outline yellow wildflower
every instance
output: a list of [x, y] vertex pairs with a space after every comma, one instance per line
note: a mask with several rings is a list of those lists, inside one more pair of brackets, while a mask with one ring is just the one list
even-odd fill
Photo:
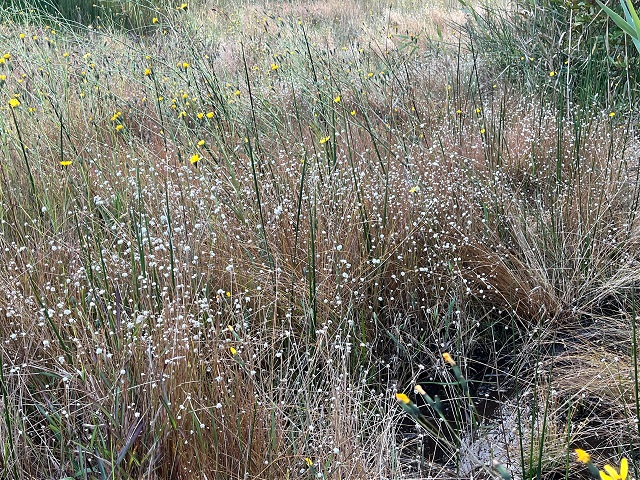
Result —
[[612, 119], [616, 114], [615, 112], [610, 112], [609, 115]]
[[190, 163], [193, 164], [194, 164], [200, 161], [201, 159], [200, 155], [196, 153], [190, 157]]
[[146, 68], [144, 72], [145, 77], [146, 76], [150, 76], [152, 72], [150, 68]]
[[11, 98], [8, 103], [11, 108], [15, 108], [19, 106], [20, 105], [20, 101], [19, 100], [15, 98]]
[[234, 347], [230, 347], [230, 351], [233, 356], [237, 355], [237, 351]]
[[25, 34], [24, 33], [20, 33], [19, 36], [20, 39], [24, 39], [25, 38]]
[[395, 395], [397, 400], [405, 404], [409, 404], [410, 402], [410, 400], [406, 394], [400, 393], [396, 393]]
[[183, 10], [187, 10], [188, 6], [187, 3], [182, 3], [179, 8], [179, 9]]
[[601, 480], [626, 480], [628, 473], [628, 463], [627, 459], [623, 457], [620, 464], [620, 471], [618, 472], [615, 468], [608, 464], [604, 466], [604, 471], [600, 471], [600, 476]]
[[584, 450], [580, 449], [575, 449], [575, 452], [577, 456], [577, 460], [579, 463], [588, 464], [590, 461], [590, 457], [589, 453]]
[[442, 354], [442, 356], [445, 362], [449, 364], [451, 366], [455, 366], [456, 364], [456, 363], [453, 359], [449, 353], [446, 352]]
[[197, 142], [198, 147], [199, 146], [203, 146], [205, 145], [205, 141], [203, 140], [201, 140]]
[[309, 468], [310, 467], [313, 466], [313, 462], [310, 458], [306, 457], [304, 458], [305, 462]]
[[208, 112], [206, 115], [209, 119], [213, 118], [214, 114], [214, 112]]
[[329, 141], [330, 137], [328, 136], [324, 137], [322, 137], [319, 141], [320, 144], [323, 144]]
[[272, 63], [270, 67], [272, 71], [274, 71], [278, 69], [279, 67], [279, 65], [274, 63]]
[[158, 23], [158, 19], [157, 17], [153, 17], [152, 22], [154, 24]]
[[409, 191], [409, 193], [415, 193], [419, 191], [420, 190], [419, 186], [416, 186], [412, 187]]
[[119, 131], [123, 129], [123, 125], [120, 124], [115, 127], [116, 131]]
[[341, 99], [340, 95], [339, 95], [335, 97], [334, 100], [335, 103], [339, 103], [341, 100]]
[[0, 82], [2, 82], [6, 81], [6, 75], [0, 75]]
[[119, 111], [112, 116], [110, 120], [113, 122], [114, 122], [123, 114], [121, 113], [123, 112]]
[[59, 162], [59, 164], [62, 166], [68, 166], [72, 164], [72, 161], [68, 160], [64, 160]]

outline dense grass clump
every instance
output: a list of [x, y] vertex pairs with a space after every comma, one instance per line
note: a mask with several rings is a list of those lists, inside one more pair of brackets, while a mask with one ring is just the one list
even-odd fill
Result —
[[451, 26], [466, 20], [459, 10], [409, 1], [351, 2], [206, 3], [157, 10], [145, 35], [108, 25], [98, 29], [64, 23], [42, 24], [37, 16], [3, 16], [0, 74], [0, 159], [0, 335], [0, 429], [2, 478], [373, 478], [483, 478], [497, 474], [521, 479], [578, 477], [586, 471], [572, 453], [575, 448], [590, 450], [593, 465], [630, 458], [632, 474], [639, 439], [636, 322], [639, 245], [637, 142], [632, 112], [607, 104], [577, 102], [571, 88], [548, 74], [528, 93], [487, 66], [488, 58]]
[[[639, 81], [638, 68], [639, 56], [631, 41], [600, 8], [596, 2], [544, 0], [533, 2], [524, 0], [511, 3], [506, 7], [488, 3], [480, 5], [468, 4], [471, 19], [465, 26], [470, 46], [495, 75], [519, 84], [527, 91], [535, 90], [550, 77], [555, 77], [557, 90], [565, 90], [564, 94], [578, 105], [622, 105], [637, 101]], [[609, 3], [619, 14], [625, 16], [618, 1]]]
[[[156, 23], [159, 15], [166, 15], [175, 10], [184, 10], [188, 8], [188, 3], [177, 3], [166, 0], [7, 0], [2, 7], [5, 15], [37, 23], [56, 23], [61, 22], [71, 25], [91, 26], [92, 28], [123, 29], [140, 34], [150, 31]], [[198, 2], [191, 2], [192, 6]]]

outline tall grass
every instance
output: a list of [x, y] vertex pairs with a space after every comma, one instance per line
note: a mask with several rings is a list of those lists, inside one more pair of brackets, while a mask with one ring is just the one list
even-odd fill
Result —
[[[636, 102], [638, 87], [637, 68], [638, 54], [625, 36], [603, 12], [595, 2], [561, 2], [544, 0], [540, 2], [517, 1], [505, 6], [497, 6], [488, 2], [476, 5], [471, 2], [467, 6], [472, 20], [466, 23], [465, 28], [468, 33], [468, 40], [476, 50], [483, 53], [483, 60], [498, 75], [518, 83], [526, 90], [538, 89], [540, 85], [546, 83], [549, 77], [555, 78], [555, 88], [565, 94], [575, 105], [621, 105]], [[617, 2], [609, 2], [613, 8], [622, 12]]]
[[[35, 17], [4, 22], [1, 33], [7, 40], [0, 102], [4, 107], [0, 206], [2, 298], [2, 476], [9, 478], [306, 478], [465, 478], [488, 473], [493, 459], [516, 478], [557, 478], [578, 475], [570, 450], [589, 445], [598, 461], [630, 453], [638, 440], [634, 341], [638, 186], [632, 118], [609, 105], [575, 104], [561, 74], [548, 76], [527, 95], [485, 66], [483, 52], [472, 48], [447, 23], [460, 14], [417, 3], [372, 4], [369, 12], [356, 3], [217, 4], [158, 13], [156, 27], [142, 38], [112, 27], [41, 26]], [[397, 406], [393, 393], [408, 393], [435, 429], [423, 433]], [[418, 382], [430, 397], [422, 406], [411, 391]], [[443, 351], [454, 355], [458, 371], [442, 362]]]

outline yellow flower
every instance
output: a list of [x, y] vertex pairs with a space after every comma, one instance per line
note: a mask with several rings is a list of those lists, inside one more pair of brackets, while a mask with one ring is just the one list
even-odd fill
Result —
[[178, 116], [179, 118], [183, 118], [186, 117], [187, 113], [186, 115], [186, 111], [181, 111]]
[[150, 68], [146, 68], [144, 72], [145, 77], [146, 76], [150, 76], [152, 72]]
[[339, 95], [335, 97], [334, 100], [335, 103], [339, 103], [341, 100], [341, 99], [340, 95]]
[[555, 71], [551, 71], [549, 74], [549, 76], [553, 77], [554, 76], [557, 74]]
[[190, 157], [190, 163], [193, 164], [194, 164], [200, 161], [201, 159], [200, 155], [196, 153]]
[[612, 119], [616, 114], [615, 112], [610, 112], [609, 115]]
[[119, 131], [123, 129], [123, 125], [120, 124], [115, 127], [116, 131]]
[[352, 116], [355, 116], [356, 114], [356, 110], [353, 110], [350, 112]]
[[209, 112], [205, 115], [210, 119], [213, 118], [214, 114], [213, 112]]
[[308, 466], [309, 467], [313, 466], [313, 462], [310, 458], [306, 457], [304, 458], [305, 462]]
[[114, 122], [123, 114], [121, 113], [123, 112], [119, 111], [112, 116], [110, 120], [113, 122]]
[[8, 53], [5, 53], [3, 57], [4, 59], [9, 60], [11, 57], [12, 56]]
[[20, 39], [24, 39], [25, 38], [25, 34], [24, 33], [20, 33], [19, 36]]
[[68, 160], [64, 160], [59, 162], [59, 164], [62, 166], [68, 166], [72, 164], [72, 161]]
[[396, 393], [395, 395], [397, 400], [405, 404], [407, 404], [411, 403], [410, 400], [407, 395], [406, 395], [402, 393]]
[[588, 464], [590, 461], [590, 457], [589, 453], [584, 450], [580, 449], [575, 449], [575, 452], [577, 456], [577, 460], [579, 463]]
[[480, 132], [481, 134], [485, 134], [486, 132], [485, 128], [481, 128]]
[[238, 96], [241, 95], [241, 91], [240, 90], [236, 90], [234, 93], [234, 95]]
[[158, 19], [157, 17], [153, 17], [152, 22], [154, 24], [158, 23]]
[[412, 187], [409, 191], [409, 193], [415, 193], [419, 191], [420, 190], [419, 186], [416, 186]]
[[0, 82], [2, 82], [6, 81], [6, 75], [0, 75]]
[[600, 470], [600, 476], [601, 480], [626, 480], [628, 473], [628, 463], [627, 459], [623, 457], [620, 464], [620, 469], [619, 473], [615, 468], [608, 464], [604, 466], [604, 472]]
[[188, 7], [187, 3], [183, 3], [180, 5], [180, 9], [183, 10], [187, 10]]
[[205, 141], [203, 140], [201, 140], [197, 142], [198, 147], [199, 146], [203, 146], [205, 145]]
[[278, 69], [279, 67], [279, 65], [274, 63], [272, 63], [270, 67], [272, 71], [274, 71]]
[[446, 352], [442, 354], [442, 356], [445, 362], [449, 364], [451, 366], [455, 366], [456, 364], [456, 363], [453, 359], [449, 353]]
[[233, 356], [237, 355], [237, 351], [234, 347], [230, 347], [230, 351]]
[[324, 137], [322, 137], [319, 141], [320, 144], [323, 144], [329, 141], [330, 137], [328, 136]]
[[15, 98], [11, 98], [8, 103], [11, 108], [15, 108], [19, 106], [20, 105], [20, 101], [19, 100]]
[[197, 114], [197, 118], [200, 119], [202, 119], [204, 117], [204, 113], [202, 112], [198, 112]]

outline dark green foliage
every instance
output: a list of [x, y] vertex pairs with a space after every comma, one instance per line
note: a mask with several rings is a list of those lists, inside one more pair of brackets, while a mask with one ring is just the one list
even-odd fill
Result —
[[170, 2], [166, 0], [20, 0], [9, 0], [9, 6], [14, 13], [29, 12], [29, 17], [42, 15], [83, 25], [93, 25], [103, 27], [110, 27], [123, 28], [129, 30], [144, 30], [152, 26], [152, 19], [162, 13], [168, 12], [176, 7], [175, 2]]
[[[508, 10], [486, 4], [479, 8], [467, 5], [472, 16], [464, 27], [469, 34], [470, 46], [482, 60], [490, 66], [495, 75], [505, 76], [520, 83], [525, 89], [536, 90], [542, 85], [552, 84], [577, 105], [600, 104], [615, 104], [635, 98], [638, 88], [638, 55], [630, 40], [601, 10], [595, 2], [576, 0], [565, 1], [555, 0], [516, 0], [514, 7]], [[620, 10], [619, 4], [610, 1], [611, 9]]]

